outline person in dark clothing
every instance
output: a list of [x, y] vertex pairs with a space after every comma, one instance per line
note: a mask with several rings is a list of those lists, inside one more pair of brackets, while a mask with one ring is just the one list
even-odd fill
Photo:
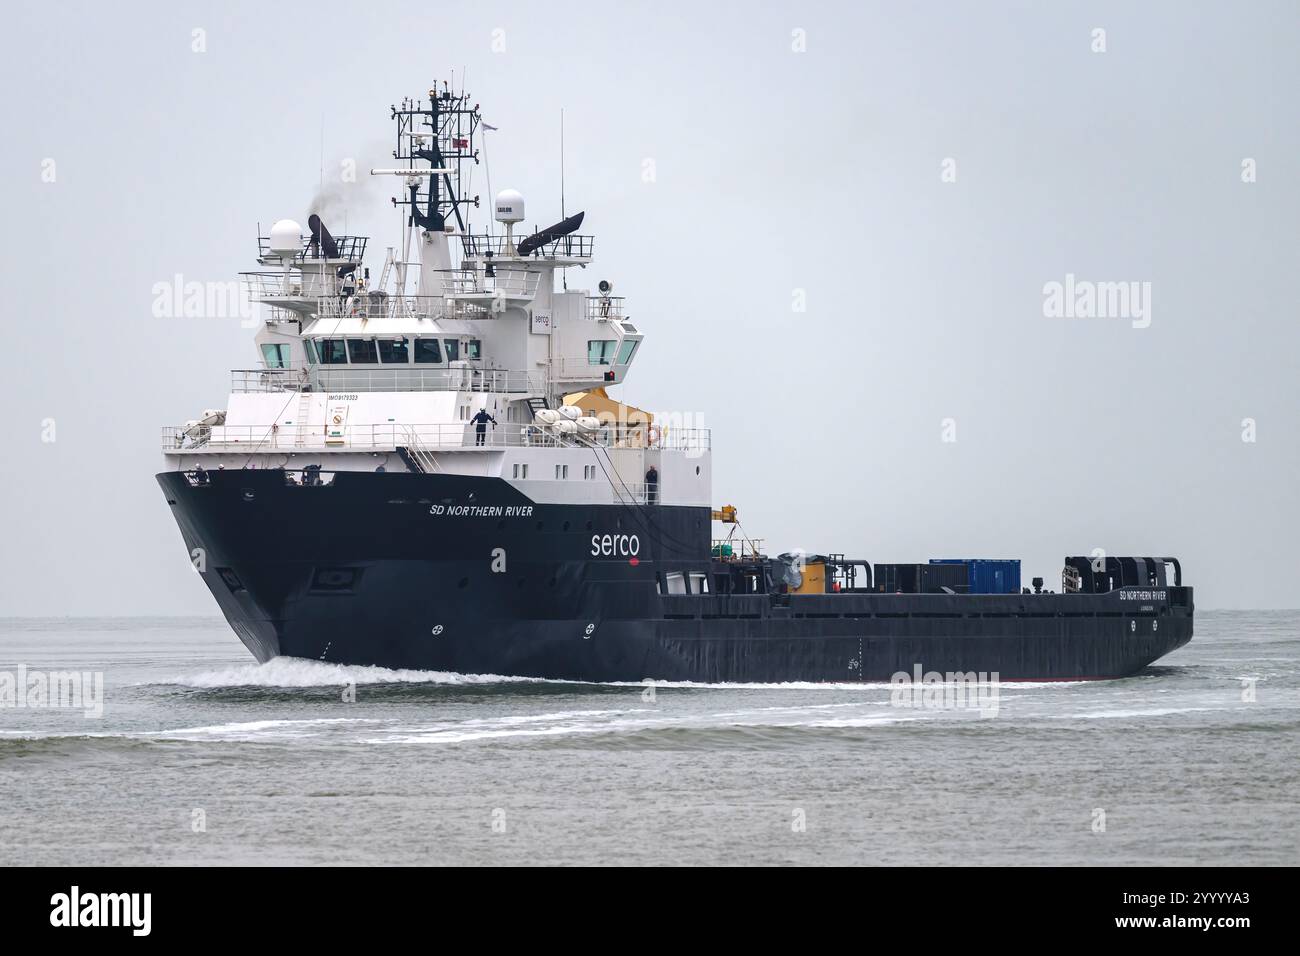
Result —
[[201, 464], [196, 464], [193, 472], [194, 484], [199, 485], [205, 485], [209, 483], [209, 479], [208, 474]]
[[320, 476], [321, 466], [318, 464], [309, 464], [304, 468], [303, 485], [312, 487], [320, 485]]
[[653, 505], [657, 503], [658, 482], [659, 478], [657, 470], [652, 466], [645, 475], [646, 491], [646, 500], [648, 505]]
[[488, 422], [492, 423], [494, 427], [497, 424], [492, 416], [484, 409], [480, 409], [477, 413], [470, 421], [475, 424], [476, 430], [476, 447], [485, 445], [486, 427]]
[[339, 297], [340, 311], [346, 310], [348, 304], [355, 292], [356, 284], [355, 272], [351, 271], [342, 277]]

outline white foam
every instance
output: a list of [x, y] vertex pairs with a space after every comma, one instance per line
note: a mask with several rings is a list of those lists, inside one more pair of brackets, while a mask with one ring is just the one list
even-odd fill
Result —
[[241, 722], [132, 734], [132, 736], [155, 737], [163, 737], [179, 735], [196, 736], [237, 734], [241, 735], [273, 730], [292, 730], [305, 729], [312, 726], [380, 722], [376, 719], [356, 718], [316, 718], [318, 719], [282, 720], [265, 720]]
[[1186, 708], [1159, 708], [1099, 711], [1063, 714], [1048, 714], [1026, 715], [1029, 719], [1051, 719], [1068, 720], [1091, 719], [1120, 719], [1140, 717], [1155, 717], [1186, 713], [1216, 711], [1224, 708], [1200, 707], [1188, 707]]
[[902, 723], [933, 719], [928, 717], [910, 716], [887, 717], [873, 716], [874, 717], [850, 718], [840, 718], [809, 722], [806, 726], [818, 728], [855, 728], [885, 726]]
[[206, 689], [245, 687], [283, 687], [296, 688], [399, 683], [465, 685], [510, 682], [536, 682], [531, 678], [510, 677], [405, 669], [391, 669], [371, 666], [334, 664], [297, 658], [279, 657], [262, 664], [245, 664], [174, 677], [169, 683], [195, 688]]
[[462, 730], [443, 730], [424, 732], [367, 741], [374, 744], [385, 743], [416, 744], [425, 743], [459, 743], [480, 740], [526, 737], [544, 737], [583, 734], [611, 733], [631, 728], [610, 725], [570, 725], [545, 728], [533, 728]]

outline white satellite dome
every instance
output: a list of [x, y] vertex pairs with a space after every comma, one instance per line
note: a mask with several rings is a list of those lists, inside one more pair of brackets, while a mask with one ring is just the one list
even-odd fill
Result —
[[525, 208], [524, 197], [517, 190], [507, 189], [498, 193], [495, 200], [495, 221], [512, 224], [522, 222], [525, 217]]
[[269, 247], [271, 252], [282, 258], [293, 258], [303, 249], [303, 241], [302, 228], [298, 222], [290, 219], [282, 219], [275, 222], [271, 229], [269, 239]]

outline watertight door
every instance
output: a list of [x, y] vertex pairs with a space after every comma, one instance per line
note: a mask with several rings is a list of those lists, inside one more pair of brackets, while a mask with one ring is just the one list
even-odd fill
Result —
[[326, 422], [326, 445], [342, 445], [346, 443], [346, 430], [349, 405], [343, 404], [329, 406]]

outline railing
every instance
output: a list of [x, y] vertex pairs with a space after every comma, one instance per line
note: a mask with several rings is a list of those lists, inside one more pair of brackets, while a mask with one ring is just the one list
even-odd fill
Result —
[[[501, 269], [495, 277], [485, 277], [473, 270], [438, 270], [449, 291], [446, 295], [392, 295], [381, 291], [355, 292], [345, 296], [332, 276], [322, 276], [278, 273], [240, 273], [248, 299], [281, 308], [290, 303], [320, 317], [394, 318], [413, 317], [449, 318], [495, 318], [500, 310], [493, 307], [493, 300], [531, 300], [536, 294], [540, 279], [540, 274]], [[472, 296], [488, 301], [468, 302], [460, 300]]]
[[469, 366], [438, 369], [378, 365], [372, 368], [353, 366], [318, 366], [232, 370], [231, 390], [238, 393], [296, 391], [308, 390], [328, 392], [413, 391], [467, 391], [471, 392], [544, 394], [548, 386], [545, 373], [514, 370], [482, 369]]
[[711, 546], [711, 553], [716, 560], [754, 560], [763, 556], [764, 539], [750, 539], [740, 535], [721, 539], [712, 539]]
[[384, 293], [373, 292], [346, 296], [319, 297], [310, 306], [311, 313], [321, 318], [445, 318], [488, 319], [497, 317], [489, 307], [466, 304], [441, 296], [390, 296]]
[[333, 294], [334, 290], [332, 273], [270, 272], [240, 272], [240, 278], [249, 297], [253, 299], [300, 298], [314, 298]]
[[163, 452], [226, 451], [300, 451], [304, 449], [347, 450], [387, 450], [415, 445], [422, 451], [453, 448], [560, 447], [653, 448], [659, 450], [701, 453], [711, 447], [708, 429], [670, 429], [649, 444], [642, 429], [626, 429], [610, 426], [586, 433], [566, 434], [553, 427], [536, 424], [503, 423], [486, 429], [480, 438], [476, 425], [468, 423], [417, 424], [391, 423], [346, 426], [339, 435], [326, 435], [325, 425], [219, 425], [167, 426], [162, 429]]
[[607, 371], [624, 372], [628, 366], [619, 366], [613, 363], [613, 357], [609, 363], [591, 363], [585, 359], [560, 357], [552, 360], [551, 367], [553, 377], [566, 382], [585, 381], [603, 381]]
[[[567, 235], [544, 244], [524, 258], [555, 259], [589, 258], [593, 255], [594, 235]], [[471, 235], [460, 236], [465, 254], [470, 257], [480, 257], [490, 252], [493, 257], [506, 258], [504, 236]], [[529, 236], [516, 235], [513, 240], [516, 247]]]
[[[336, 473], [332, 471], [324, 471], [317, 465], [299, 469], [276, 469], [282, 472], [286, 485], [308, 487], [321, 487], [333, 484]], [[202, 487], [210, 485], [212, 480], [212, 471], [199, 467], [183, 473], [189, 485], [193, 487]]]
[[[335, 241], [338, 248], [338, 258], [360, 263], [364, 256], [369, 237], [353, 236], [336, 236]], [[295, 256], [295, 261], [315, 260], [320, 258], [320, 250], [312, 248], [313, 244], [310, 236], [305, 236], [302, 248]], [[258, 236], [259, 260], [278, 256], [270, 249], [270, 238], [266, 236]]]
[[478, 270], [470, 269], [437, 270], [437, 274], [442, 277], [449, 289], [448, 296], [465, 296], [469, 295], [492, 296], [498, 295], [508, 298], [531, 299], [535, 297], [540, 280], [540, 273], [527, 271], [521, 268], [512, 269], [502, 266], [497, 266], [493, 269], [495, 276], [488, 276]]
[[615, 319], [622, 319], [624, 315], [624, 297], [587, 297], [587, 318], [592, 320]]

